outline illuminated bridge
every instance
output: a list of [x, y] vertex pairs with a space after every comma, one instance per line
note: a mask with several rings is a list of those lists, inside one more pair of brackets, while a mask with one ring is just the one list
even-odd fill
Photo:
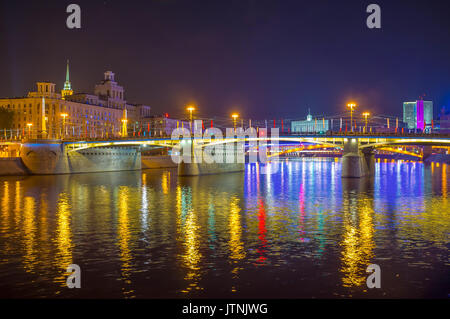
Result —
[[[248, 149], [258, 149], [263, 145], [271, 157], [283, 154], [278, 147], [284, 144], [298, 145], [298, 149], [305, 148], [337, 148], [343, 150], [342, 177], [360, 177], [371, 174], [374, 164], [374, 150], [381, 150], [399, 152], [398, 146], [420, 146], [424, 150], [420, 156], [424, 158], [430, 155], [433, 147], [450, 147], [450, 135], [393, 135], [357, 134], [347, 133], [349, 134], [317, 135], [306, 135], [264, 136], [249, 136], [229, 138], [208, 138], [194, 137], [173, 139], [169, 137], [163, 138], [127, 138], [103, 140], [99, 139], [82, 141], [70, 140], [49, 140], [7, 141], [0, 142], [0, 146], [9, 148], [10, 152], [15, 149], [17, 154], [31, 173], [36, 174], [55, 174], [81, 172], [110, 171], [129, 169], [140, 169], [141, 151], [156, 148], [174, 148], [181, 151], [186, 144], [194, 150], [193, 154], [206, 147], [218, 147], [232, 144], [243, 145]], [[404, 155], [409, 152], [403, 151]]]

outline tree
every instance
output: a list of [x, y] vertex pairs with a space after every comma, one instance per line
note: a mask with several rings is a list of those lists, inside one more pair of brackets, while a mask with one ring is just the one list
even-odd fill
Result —
[[0, 107], [0, 129], [9, 129], [12, 127], [13, 121], [14, 112], [10, 110]]

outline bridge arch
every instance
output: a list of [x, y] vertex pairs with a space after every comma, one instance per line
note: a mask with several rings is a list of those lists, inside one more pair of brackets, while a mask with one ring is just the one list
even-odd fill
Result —
[[[245, 137], [243, 138], [228, 138], [218, 139], [217, 141], [208, 143], [198, 144], [199, 147], [204, 147], [224, 144], [246, 142], [251, 142], [268, 141], [266, 140], [281, 142], [279, 141], [302, 143], [306, 143], [317, 144], [325, 146], [332, 148], [338, 147], [342, 147], [342, 145], [338, 143], [333, 143], [326, 140], [322, 140], [318, 138], [300, 137]], [[206, 139], [201, 139], [204, 140]]]
[[373, 143], [362, 144], [358, 147], [363, 150], [369, 148], [375, 148], [391, 146], [399, 145], [403, 145], [426, 146], [450, 146], [450, 139], [416, 139], [412, 138], [410, 139], [395, 139], [391, 140], [391, 139]]
[[178, 145], [171, 140], [166, 140], [160, 139], [162, 140], [134, 140], [110, 141], [88, 142], [68, 142], [64, 143], [67, 148], [68, 146], [69, 152], [92, 148], [112, 147], [117, 146], [155, 146], [163, 148], [168, 147], [172, 148]]

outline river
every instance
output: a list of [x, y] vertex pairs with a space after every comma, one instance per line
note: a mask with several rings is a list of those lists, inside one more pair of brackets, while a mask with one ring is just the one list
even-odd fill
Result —
[[[445, 164], [380, 160], [376, 163], [375, 177], [362, 179], [342, 179], [340, 175], [340, 161], [331, 159], [300, 159], [268, 163], [268, 174], [261, 174], [260, 164], [248, 164], [245, 172], [196, 177], [178, 177], [176, 169], [169, 169], [47, 176], [0, 177], [0, 298], [190, 298], [409, 298], [448, 297], [450, 292], [449, 234], [450, 230], [450, 168]], [[66, 267], [75, 263], [81, 267], [81, 289], [66, 287]], [[381, 288], [368, 289], [366, 267], [370, 264], [378, 264], [381, 270]]]

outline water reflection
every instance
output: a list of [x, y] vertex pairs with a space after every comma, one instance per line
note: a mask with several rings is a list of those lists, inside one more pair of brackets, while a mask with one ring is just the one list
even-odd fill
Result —
[[267, 260], [266, 254], [267, 244], [266, 233], [267, 235], [266, 220], [266, 213], [264, 205], [262, 198], [259, 202], [258, 224], [258, 234], [259, 240], [260, 242], [258, 247], [258, 251], [257, 251], [259, 256], [257, 262], [262, 265], [265, 264], [266, 258]]
[[368, 187], [369, 179], [360, 179], [356, 180], [343, 180], [344, 191], [343, 232], [342, 240], [340, 244], [342, 248], [341, 272], [343, 273], [342, 282], [344, 287], [364, 286], [366, 279], [366, 267], [371, 264], [374, 257], [373, 251], [375, 246], [373, 239], [375, 230], [373, 220], [374, 211], [373, 208], [373, 200], [364, 193], [361, 193]]
[[[366, 179], [340, 179], [340, 162], [316, 159], [299, 161], [283, 161], [269, 164], [273, 175], [261, 174], [260, 164], [249, 164], [245, 173], [187, 178], [177, 178], [175, 170], [148, 170], [141, 172], [126, 172], [54, 176], [0, 177], [0, 293], [2, 297], [72, 296], [81, 297], [220, 297], [235, 296], [258, 297], [286, 297], [385, 296], [389, 297], [446, 296], [447, 288], [441, 278], [448, 278], [448, 252], [450, 225], [448, 194], [449, 169], [446, 164], [428, 166], [422, 162], [377, 162], [375, 177]], [[372, 263], [380, 264], [387, 279], [382, 285], [384, 295], [365, 289], [366, 267]], [[81, 264], [84, 276], [83, 289], [69, 291], [65, 288], [66, 266], [72, 263]]]
[[232, 266], [232, 270], [231, 270], [233, 281], [231, 291], [236, 293], [236, 279], [239, 278], [239, 269], [240, 271], [239, 261], [245, 258], [245, 254], [244, 245], [242, 241], [242, 234], [241, 217], [239, 203], [239, 199], [234, 197], [230, 199], [229, 228], [229, 236], [230, 262]]
[[[70, 209], [69, 198], [66, 193], [60, 193], [59, 198], [57, 202], [57, 208], [56, 215], [57, 219], [56, 234], [57, 256], [56, 259], [60, 266], [59, 269], [62, 274], [65, 269], [66, 270], [69, 265], [73, 263], [72, 252], [73, 247], [72, 240], [71, 213]], [[65, 280], [65, 276], [58, 276], [55, 281], [59, 282], [64, 288]]]
[[199, 226], [197, 222], [197, 217], [195, 209], [193, 209], [192, 188], [190, 187], [185, 187], [177, 186], [177, 194], [179, 199], [179, 203], [177, 206], [179, 211], [178, 215], [180, 220], [178, 224], [180, 227], [179, 232], [184, 248], [184, 252], [181, 256], [183, 261], [183, 264], [186, 269], [186, 274], [184, 278], [186, 282], [186, 287], [181, 291], [187, 294], [192, 290], [198, 290], [202, 288], [198, 284], [201, 275], [199, 266], [202, 256], [200, 252], [200, 247]]
[[[10, 184], [7, 180], [3, 182], [2, 192], [1, 207], [1, 211], [0, 234], [6, 234], [10, 232], [10, 189], [9, 191]], [[2, 246], [3, 253], [0, 256], [0, 263], [7, 263], [11, 253], [10, 245], [6, 241]]]
[[118, 201], [119, 205], [118, 216], [118, 243], [120, 255], [121, 265], [121, 278], [125, 285], [122, 289], [125, 296], [132, 294], [133, 291], [128, 288], [131, 283], [130, 276], [131, 276], [132, 264], [131, 266], [132, 259], [132, 255], [130, 245], [131, 240], [131, 236], [129, 214], [129, 196], [130, 196], [128, 187], [124, 186], [120, 186], [118, 192]]
[[23, 231], [24, 253], [23, 261], [25, 270], [28, 272], [33, 272], [35, 264], [37, 259], [35, 249], [36, 226], [35, 215], [35, 207], [34, 198], [27, 196], [24, 199], [23, 223], [22, 227]]

